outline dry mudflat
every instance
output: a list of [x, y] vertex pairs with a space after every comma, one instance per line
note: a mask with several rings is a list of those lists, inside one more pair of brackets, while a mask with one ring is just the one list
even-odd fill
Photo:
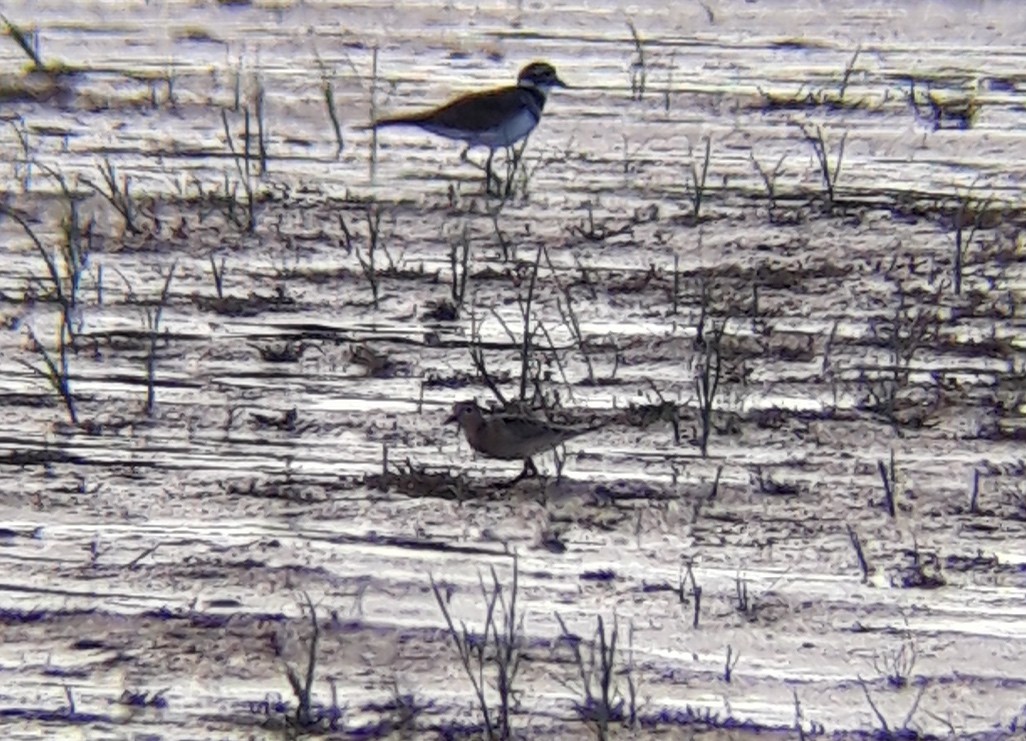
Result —
[[[519, 738], [1017, 737], [1026, 718], [1026, 517], [1023, 178], [1026, 173], [1026, 17], [1015, 4], [991, 2], [824, 2], [589, 3], [11, 2], [2, 11], [26, 36], [0, 38], [0, 399], [0, 721], [8, 738], [483, 738], [483, 704]], [[549, 59], [573, 89], [554, 93], [505, 199], [483, 193], [480, 154], [415, 131], [368, 131], [372, 113], [405, 111], [510, 80], [525, 61]], [[454, 400], [495, 398], [542, 400], [558, 419], [606, 424], [537, 461], [545, 476], [506, 487], [519, 465], [480, 459], [444, 420]], [[504, 657], [520, 657], [505, 691], [496, 681]]]

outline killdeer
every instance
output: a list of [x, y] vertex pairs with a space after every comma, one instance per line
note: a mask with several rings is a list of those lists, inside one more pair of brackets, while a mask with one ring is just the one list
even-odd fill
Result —
[[516, 85], [468, 94], [457, 98], [435, 109], [409, 114], [379, 119], [372, 124], [374, 129], [395, 126], [415, 126], [437, 135], [467, 143], [469, 147], [480, 146], [490, 149], [485, 169], [489, 188], [492, 180], [491, 165], [496, 150], [509, 147], [528, 136], [540, 121], [548, 93], [555, 87], [568, 87], [558, 76], [553, 66], [545, 62], [537, 61], [523, 67], [518, 76]]
[[565, 441], [598, 429], [603, 425], [580, 428], [564, 426], [538, 419], [510, 413], [497, 413], [486, 416], [476, 402], [472, 400], [456, 403], [450, 416], [446, 419], [446, 423], [457, 422], [461, 427], [468, 442], [474, 450], [488, 457], [505, 460], [524, 460], [524, 469], [516, 480], [538, 473], [531, 459], [532, 456], [556, 447]]

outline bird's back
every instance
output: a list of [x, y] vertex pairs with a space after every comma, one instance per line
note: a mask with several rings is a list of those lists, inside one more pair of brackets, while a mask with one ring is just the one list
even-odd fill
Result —
[[372, 125], [376, 128], [405, 125], [419, 127], [434, 134], [492, 148], [508, 146], [526, 136], [539, 122], [545, 100], [544, 94], [533, 88], [522, 86], [510, 86], [466, 95], [456, 99], [436, 109], [380, 119]]
[[486, 419], [475, 447], [480, 452], [495, 458], [508, 459], [528, 458], [534, 455], [551, 449], [568, 440], [590, 431], [591, 429], [570, 428], [541, 420], [511, 415], [499, 415]]

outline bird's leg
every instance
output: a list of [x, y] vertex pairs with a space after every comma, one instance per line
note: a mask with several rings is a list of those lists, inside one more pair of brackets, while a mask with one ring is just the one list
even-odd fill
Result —
[[492, 165], [495, 152], [495, 149], [489, 149], [489, 154], [485, 165], [486, 183], [486, 195], [490, 195], [493, 193], [492, 186], [493, 179], [496, 183], [497, 189], [494, 194], [498, 194], [501, 190], [502, 186], [502, 182], [500, 178], [494, 174]]
[[[512, 145], [507, 148], [507, 178], [505, 190], [505, 195], [507, 198], [513, 195], [515, 176], [520, 165], [522, 155], [527, 145], [528, 137], [525, 137], [519, 147]], [[526, 179], [525, 181], [525, 190], [526, 188]]]
[[538, 475], [538, 472], [530, 457], [526, 457], [524, 460], [524, 467], [520, 474], [509, 483], [512, 485], [526, 478]]

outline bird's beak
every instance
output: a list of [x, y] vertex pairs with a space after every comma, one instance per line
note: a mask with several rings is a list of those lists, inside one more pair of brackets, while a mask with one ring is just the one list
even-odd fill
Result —
[[455, 413], [451, 413], [445, 420], [443, 424], [449, 424], [457, 421], [457, 418]]
[[571, 87], [559, 78], [555, 77], [552, 82], [554, 87], [560, 87], [565, 89], [569, 89]]

